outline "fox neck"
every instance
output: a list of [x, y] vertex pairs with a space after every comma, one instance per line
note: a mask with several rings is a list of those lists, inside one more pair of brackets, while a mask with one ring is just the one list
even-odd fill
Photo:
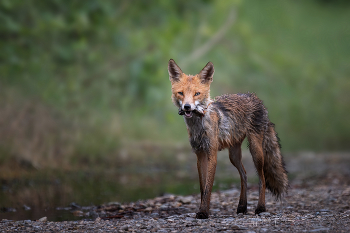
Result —
[[194, 151], [194, 152], [201, 151], [207, 153], [209, 153], [211, 145], [210, 139], [208, 135], [212, 135], [213, 133], [209, 114], [210, 110], [210, 106], [205, 112], [207, 113], [203, 115], [195, 114], [190, 118], [188, 118], [184, 117], [184, 121], [185, 121], [189, 136], [191, 146]]

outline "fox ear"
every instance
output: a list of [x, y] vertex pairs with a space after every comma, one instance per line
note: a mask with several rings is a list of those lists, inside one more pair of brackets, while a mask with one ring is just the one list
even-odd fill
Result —
[[171, 82], [175, 81], [175, 82], [179, 81], [180, 78], [183, 73], [179, 66], [177, 65], [173, 59], [170, 59], [168, 64], [168, 68], [169, 78]]
[[199, 76], [201, 80], [201, 81], [204, 85], [204, 83], [212, 82], [213, 78], [214, 71], [214, 67], [212, 62], [208, 62], [204, 68], [200, 71]]

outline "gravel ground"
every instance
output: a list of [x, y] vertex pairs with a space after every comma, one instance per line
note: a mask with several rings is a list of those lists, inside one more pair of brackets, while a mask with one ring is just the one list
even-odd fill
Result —
[[276, 201], [269, 193], [266, 197], [266, 206], [268, 211], [254, 216], [254, 211], [258, 198], [258, 186], [250, 186], [248, 190], [248, 215], [235, 214], [239, 196], [239, 189], [233, 189], [212, 193], [211, 214], [209, 219], [203, 220], [195, 219], [195, 212], [198, 210], [200, 195], [188, 196], [182, 196], [168, 195], [147, 200], [123, 205], [116, 203], [110, 203], [102, 206], [79, 208], [74, 210], [73, 214], [83, 216], [90, 220], [55, 222], [47, 221], [45, 217], [36, 221], [19, 221], [1, 220], [0, 225], [0, 232], [7, 232], [122, 232], [126, 231], [135, 232], [263, 232], [350, 232], [350, 177], [342, 174], [330, 173], [326, 176], [322, 176], [293, 180], [289, 192], [282, 201]]

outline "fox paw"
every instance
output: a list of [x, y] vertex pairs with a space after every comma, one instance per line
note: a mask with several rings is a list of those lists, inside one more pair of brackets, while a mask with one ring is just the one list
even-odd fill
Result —
[[199, 212], [197, 213], [196, 214], [196, 218], [199, 219], [207, 219], [209, 215], [208, 214], [208, 213], [203, 212]]
[[255, 211], [255, 214], [259, 214], [263, 212], [266, 212], [266, 210], [265, 206], [258, 206]]
[[247, 212], [247, 205], [238, 205], [237, 210], [237, 214], [241, 213], [246, 214]]

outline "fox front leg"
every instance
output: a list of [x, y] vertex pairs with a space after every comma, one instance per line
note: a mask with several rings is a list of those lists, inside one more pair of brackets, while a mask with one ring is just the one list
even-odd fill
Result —
[[205, 153], [198, 153], [197, 156], [197, 164], [199, 176], [201, 195], [201, 202], [200, 206], [199, 211], [196, 215], [196, 218], [201, 219], [206, 219], [209, 217], [210, 201], [211, 193], [213, 185], [215, 175], [217, 160], [217, 152], [216, 152], [209, 155]]

